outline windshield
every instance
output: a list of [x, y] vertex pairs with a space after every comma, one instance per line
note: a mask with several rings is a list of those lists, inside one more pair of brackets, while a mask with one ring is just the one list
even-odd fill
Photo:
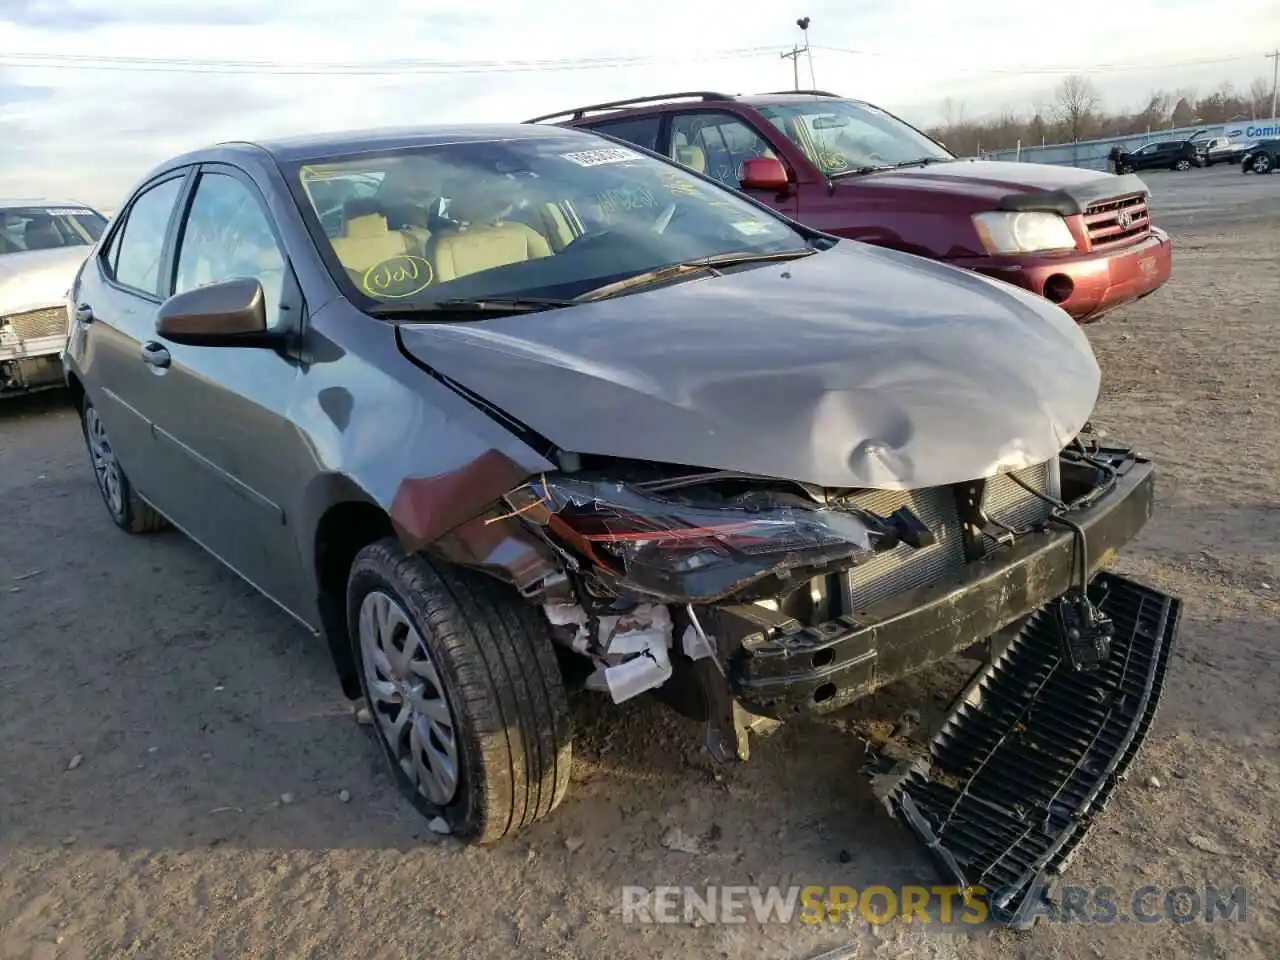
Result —
[[95, 211], [82, 207], [58, 207], [30, 206], [0, 208], [0, 255], [20, 253], [30, 251], [91, 245], [99, 239], [106, 225], [106, 219]]
[[674, 165], [606, 140], [573, 135], [432, 145], [394, 152], [296, 164], [287, 172], [332, 273], [364, 309], [395, 305], [410, 310], [447, 301], [521, 297], [572, 298], [631, 277], [687, 261], [727, 254], [766, 255], [806, 248], [806, 237], [784, 220]]
[[830, 177], [867, 168], [922, 161], [942, 161], [955, 159], [944, 148], [904, 122], [871, 105], [831, 97], [791, 103], [767, 104], [757, 107], [760, 113], [794, 143], [817, 168]]

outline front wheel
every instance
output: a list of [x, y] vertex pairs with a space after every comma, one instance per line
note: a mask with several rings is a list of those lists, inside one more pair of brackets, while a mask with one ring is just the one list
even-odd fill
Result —
[[137, 494], [120, 464], [101, 417], [86, 394], [81, 403], [81, 416], [82, 430], [102, 499], [113, 522], [122, 529], [133, 534], [152, 533], [168, 527], [167, 521]]
[[1260, 154], [1253, 159], [1252, 168], [1254, 173], [1260, 175], [1270, 174], [1273, 169], [1273, 163], [1271, 157], [1266, 154]]
[[1179, 171], [1188, 171], [1191, 167], [1191, 162], [1184, 158], [1175, 162], [1173, 169]]
[[568, 705], [548, 626], [539, 614], [496, 581], [471, 571], [435, 565], [420, 554], [406, 554], [393, 537], [367, 546], [355, 558], [347, 582], [348, 626], [363, 692], [374, 720], [373, 727], [399, 789], [425, 817], [442, 819], [451, 834], [471, 842], [490, 845], [547, 816], [562, 800], [569, 782], [572, 732]]

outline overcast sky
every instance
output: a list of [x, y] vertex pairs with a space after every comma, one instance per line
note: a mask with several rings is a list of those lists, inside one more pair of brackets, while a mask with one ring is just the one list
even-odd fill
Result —
[[[1137, 104], [1154, 87], [1197, 87], [1203, 92], [1228, 79], [1241, 88], [1272, 71], [1264, 52], [1280, 43], [1280, 0], [980, 0], [968, 4], [939, 0], [752, 0], [707, 5], [683, 0], [616, 2], [482, 0], [470, 6], [433, 0], [270, 0], [0, 0], [0, 196], [64, 195], [112, 208], [150, 167], [173, 153], [215, 141], [314, 130], [466, 120], [514, 120], [587, 102], [682, 89], [714, 89], [732, 93], [789, 88], [792, 66], [776, 50], [801, 38], [795, 18], [808, 15], [816, 85], [877, 102], [924, 126], [940, 118], [944, 98], [962, 102], [968, 115], [1027, 109], [1060, 81], [1063, 70], [1086, 66], [1110, 106]], [[353, 64], [360, 70], [388, 70], [388, 61], [546, 61], [623, 57], [650, 59], [600, 69], [539, 69], [386, 75], [316, 73], [315, 64]], [[297, 64], [292, 74], [153, 72], [68, 68], [68, 58], [83, 55]], [[35, 66], [31, 55], [53, 57], [57, 68]], [[769, 47], [753, 57], [721, 53]], [[802, 78], [808, 86], [809, 64], [802, 58]]]

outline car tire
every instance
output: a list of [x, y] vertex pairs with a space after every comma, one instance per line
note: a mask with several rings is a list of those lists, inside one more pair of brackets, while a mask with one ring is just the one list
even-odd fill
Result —
[[83, 434], [98, 488], [111, 519], [120, 528], [132, 534], [148, 534], [167, 529], [169, 522], [138, 495], [118, 461], [102, 420], [86, 394], [82, 401], [80, 415]]
[[1191, 162], [1185, 158], [1177, 160], [1174, 164], [1173, 169], [1177, 171], [1188, 171], [1191, 167]]
[[1253, 159], [1252, 168], [1254, 173], [1260, 175], [1267, 175], [1271, 173], [1274, 167], [1271, 156], [1264, 154], [1260, 154]]
[[566, 695], [548, 625], [537, 611], [487, 575], [433, 563], [422, 555], [406, 553], [393, 537], [362, 548], [350, 568], [347, 591], [348, 629], [364, 699], [373, 719], [372, 727], [398, 788], [431, 823], [431, 829], [477, 844], [495, 844], [548, 815], [562, 800], [568, 788], [572, 755], [572, 727]]

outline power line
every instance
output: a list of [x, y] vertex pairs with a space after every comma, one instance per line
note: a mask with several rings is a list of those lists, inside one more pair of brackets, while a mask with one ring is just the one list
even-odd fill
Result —
[[779, 47], [773, 46], [706, 51], [691, 55], [649, 55], [547, 60], [481, 60], [459, 61], [420, 59], [386, 59], [376, 62], [281, 62], [161, 57], [153, 58], [95, 55], [10, 53], [0, 51], [0, 66], [44, 69], [130, 72], [259, 74], [264, 75], [345, 75], [390, 76], [409, 74], [502, 73], [600, 69], [653, 64], [690, 59], [703, 60], [742, 59], [777, 55]]
[[[1132, 61], [1128, 62], [1008, 68], [991, 68], [971, 71], [959, 64], [954, 68], [961, 72], [983, 75], [990, 74], [1013, 75], [1041, 74], [1048, 75], [1089, 74], [1157, 69], [1185, 66], [1209, 65], [1250, 60], [1257, 54], [1242, 54], [1227, 56], [1164, 61]], [[828, 52], [858, 56], [881, 57], [937, 62], [936, 58], [924, 56], [839, 47], [815, 45], [814, 49]]]
[[[166, 57], [155, 58], [61, 53], [56, 54], [0, 52], [0, 66], [33, 69], [102, 71], [117, 72], [321, 76], [387, 76], [449, 74], [548, 72], [606, 69], [683, 61], [731, 60], [781, 56], [792, 60], [797, 74], [799, 54], [808, 53], [812, 75], [812, 50], [854, 56], [936, 62], [934, 57], [832, 46], [802, 47], [761, 46], [705, 51], [692, 55], [626, 55], [538, 60], [474, 60], [388, 59], [372, 62], [268, 61]], [[972, 70], [956, 64], [956, 71], [971, 75], [1042, 75], [1093, 74], [1218, 64], [1251, 60], [1256, 54], [1176, 60], [1047, 66]], [[1268, 55], [1280, 68], [1280, 56]]]

